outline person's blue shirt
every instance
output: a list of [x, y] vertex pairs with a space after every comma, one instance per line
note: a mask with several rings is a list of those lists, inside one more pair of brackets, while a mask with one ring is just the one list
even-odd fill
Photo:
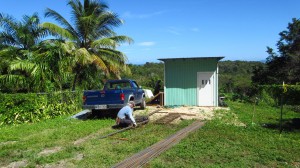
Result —
[[118, 113], [117, 116], [121, 119], [125, 119], [126, 116], [128, 116], [133, 123], [134, 124], [136, 124], [135, 120], [132, 113], [133, 113], [133, 109], [128, 105], [124, 106]]

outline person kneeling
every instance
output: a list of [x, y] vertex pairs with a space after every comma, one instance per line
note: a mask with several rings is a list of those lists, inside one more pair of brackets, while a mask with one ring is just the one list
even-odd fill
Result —
[[117, 115], [116, 122], [116, 124], [120, 127], [124, 127], [133, 126], [135, 127], [137, 125], [135, 120], [133, 116], [133, 109], [135, 105], [133, 101], [129, 101], [131, 102], [127, 102], [129, 103], [121, 109], [120, 110]]

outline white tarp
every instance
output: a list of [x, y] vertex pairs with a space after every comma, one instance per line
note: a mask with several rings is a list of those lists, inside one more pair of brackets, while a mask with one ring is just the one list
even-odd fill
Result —
[[145, 93], [145, 97], [148, 98], [150, 98], [154, 97], [154, 96], [151, 90], [147, 89], [143, 89]]

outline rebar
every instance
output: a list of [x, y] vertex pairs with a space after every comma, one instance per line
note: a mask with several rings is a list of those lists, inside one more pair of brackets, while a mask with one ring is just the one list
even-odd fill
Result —
[[[134, 128], [134, 126], [129, 126], [127, 127], [126, 127], [117, 131], [110, 133], [99, 138], [100, 139], [102, 139], [113, 135], [127, 130]], [[135, 127], [137, 127], [146, 123], [150, 121], [148, 120], [144, 121], [136, 124], [138, 125]]]
[[182, 139], [186, 137], [189, 133], [198, 129], [204, 125], [204, 122], [196, 121], [195, 122], [188, 126], [182, 129], [176, 133], [161, 141], [155, 144], [136, 154], [127, 159], [112, 167], [119, 168], [131, 168], [140, 167], [142, 166], [161, 153], [172, 147], [172, 146], [176, 144]]

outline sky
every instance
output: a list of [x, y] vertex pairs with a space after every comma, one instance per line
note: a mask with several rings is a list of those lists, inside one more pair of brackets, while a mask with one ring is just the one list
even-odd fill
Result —
[[[276, 49], [276, 44], [280, 37], [278, 34], [286, 29], [292, 18], [300, 18], [300, 0], [183, 0], [105, 0], [104, 2], [109, 5], [109, 10], [118, 14], [121, 19], [124, 20], [124, 24], [114, 30], [119, 35], [125, 35], [131, 37], [135, 43], [122, 45], [117, 49], [126, 54], [128, 59], [127, 63], [136, 64], [143, 64], [147, 62], [159, 62], [159, 58], [205, 57], [224, 56], [224, 60], [264, 61], [267, 57], [266, 48], [268, 46]], [[67, 0], [0, 0], [0, 12], [10, 15], [20, 21], [23, 15], [31, 15], [37, 12], [43, 21], [53, 21], [49, 18], [44, 18], [44, 12], [47, 7], [56, 11], [66, 18], [70, 20], [70, 8], [67, 4]]]

